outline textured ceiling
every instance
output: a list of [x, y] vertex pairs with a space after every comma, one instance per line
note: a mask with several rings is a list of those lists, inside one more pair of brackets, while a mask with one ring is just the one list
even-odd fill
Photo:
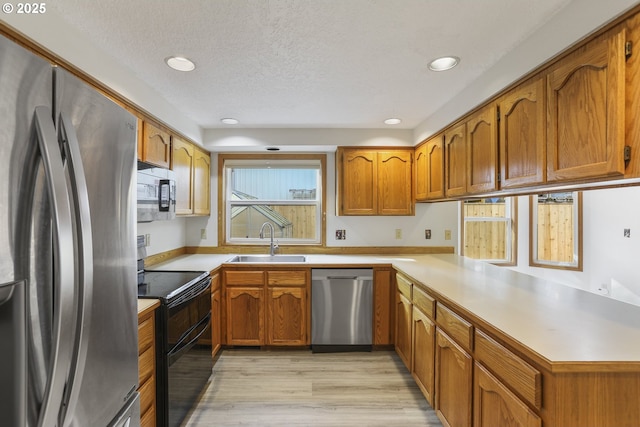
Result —
[[[474, 80], [568, 4], [569, 0], [211, 0], [56, 0], [47, 4], [71, 25], [87, 36], [87, 40], [107, 53], [164, 96], [167, 101], [203, 128], [226, 127], [219, 120], [224, 117], [236, 117], [244, 127], [380, 128], [385, 118], [395, 116], [402, 118], [401, 128], [412, 129]], [[429, 60], [441, 55], [456, 55], [462, 58], [459, 66], [447, 73], [434, 73], [427, 70]], [[197, 69], [189, 74], [168, 69], [163, 60], [170, 55], [184, 55], [196, 63]]]

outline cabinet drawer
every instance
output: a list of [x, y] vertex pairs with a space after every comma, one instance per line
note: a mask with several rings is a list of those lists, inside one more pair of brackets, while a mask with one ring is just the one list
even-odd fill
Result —
[[397, 288], [400, 293], [410, 300], [412, 299], [412, 287], [413, 287], [412, 283], [403, 277], [399, 275], [396, 275], [396, 278]]
[[154, 316], [150, 316], [138, 325], [138, 336], [139, 350], [139, 354], [142, 354], [146, 350], [153, 345], [154, 335]]
[[507, 349], [480, 331], [475, 330], [475, 353], [476, 359], [486, 366], [508, 386], [524, 399], [537, 408], [541, 408], [541, 373]]
[[233, 286], [234, 285], [263, 285], [264, 281], [264, 271], [225, 271], [225, 284]]
[[436, 323], [450, 336], [457, 342], [467, 350], [473, 350], [473, 326], [468, 322], [442, 304], [438, 303], [436, 306]]
[[141, 385], [139, 389], [140, 397], [140, 413], [143, 414], [150, 408], [152, 407], [155, 401], [155, 394], [156, 390], [155, 383], [155, 378], [151, 376], [145, 383]]
[[142, 353], [139, 357], [139, 384], [143, 384], [150, 376], [153, 376], [155, 365], [155, 355], [154, 348], [150, 347]]
[[268, 285], [289, 286], [297, 286], [306, 285], [307, 277], [307, 270], [295, 271], [290, 271], [267, 271], [267, 281]]
[[425, 315], [431, 319], [435, 319], [435, 305], [436, 303], [434, 299], [418, 288], [414, 286], [413, 289], [413, 295], [412, 300], [413, 304], [421, 310]]

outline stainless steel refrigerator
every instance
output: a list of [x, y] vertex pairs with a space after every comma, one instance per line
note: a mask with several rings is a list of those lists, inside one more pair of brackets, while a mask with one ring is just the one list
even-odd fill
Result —
[[132, 115], [73, 76], [0, 36], [0, 348], [0, 426], [139, 426], [137, 330], [135, 181], [136, 120]]

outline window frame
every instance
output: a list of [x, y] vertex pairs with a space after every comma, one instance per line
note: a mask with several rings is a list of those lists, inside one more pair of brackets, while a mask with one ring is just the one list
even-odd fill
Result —
[[[529, 266], [534, 267], [543, 268], [558, 269], [574, 271], [583, 271], [583, 191], [550, 191], [529, 196]], [[566, 192], [572, 192], [574, 202], [573, 206], [574, 220], [576, 224], [574, 228], [574, 259], [578, 258], [574, 263], [570, 263], [555, 261], [537, 260], [537, 253], [538, 244], [537, 239], [537, 209], [535, 209], [539, 194], [565, 193]]]
[[510, 215], [503, 217], [473, 217], [465, 218], [465, 202], [489, 198], [491, 197], [481, 197], [472, 199], [462, 200], [460, 204], [461, 231], [460, 236], [460, 254], [464, 256], [466, 225], [467, 222], [505, 222], [507, 225], [507, 231], [504, 236], [511, 236], [505, 243], [506, 247], [505, 253], [509, 254], [509, 259], [493, 259], [471, 258], [472, 259], [489, 263], [500, 266], [513, 266], [517, 265], [517, 243], [518, 227], [517, 223], [518, 201], [518, 196], [501, 196], [505, 201], [505, 211]]
[[[318, 238], [312, 241], [288, 240], [277, 239], [279, 247], [296, 246], [303, 246], [310, 247], [317, 246], [324, 247], [326, 231], [326, 154], [266, 154], [218, 153], [218, 245], [229, 249], [235, 247], [241, 248], [269, 246], [269, 239], [253, 239], [233, 240], [229, 237], [230, 225], [228, 221], [230, 209], [227, 198], [227, 182], [225, 162], [230, 161], [256, 161], [261, 160], [294, 162], [299, 161], [318, 161], [320, 165], [320, 188], [316, 189], [320, 192], [318, 214]], [[317, 201], [312, 202], [301, 200], [285, 200], [281, 201], [274, 201], [273, 204], [288, 205], [317, 205]]]

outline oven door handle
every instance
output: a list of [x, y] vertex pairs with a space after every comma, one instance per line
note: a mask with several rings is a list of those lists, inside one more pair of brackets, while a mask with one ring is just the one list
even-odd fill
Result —
[[[203, 318], [195, 325], [186, 332], [185, 332], [181, 338], [176, 344], [168, 353], [168, 364], [171, 365], [183, 354], [191, 348], [203, 334], [207, 331], [211, 317], [211, 312], [209, 311], [207, 315]], [[182, 343], [187, 336], [198, 328], [202, 328], [195, 337], [186, 343]]]

